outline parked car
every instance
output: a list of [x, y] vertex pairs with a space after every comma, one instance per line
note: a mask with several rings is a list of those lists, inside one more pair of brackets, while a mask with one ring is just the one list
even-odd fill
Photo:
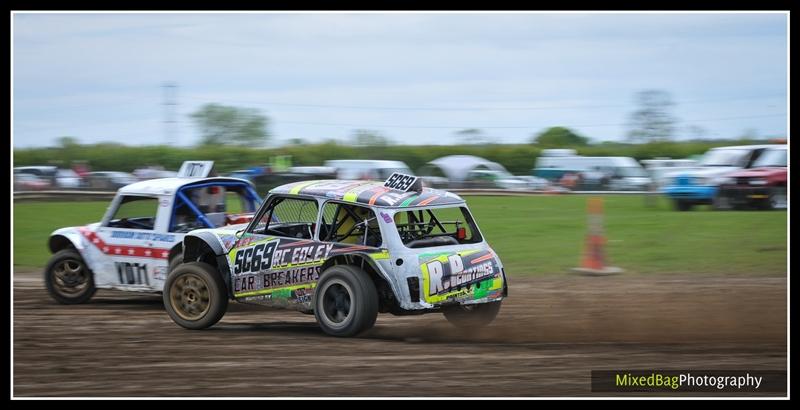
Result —
[[547, 179], [531, 176], [517, 176], [517, 177], [527, 182], [527, 188], [532, 190], [555, 191], [563, 191], [559, 187], [550, 183]]
[[474, 169], [468, 173], [465, 183], [465, 187], [472, 188], [492, 188], [514, 190], [545, 190], [550, 184], [546, 179], [530, 176], [515, 176], [505, 171], [484, 169]]
[[447, 187], [450, 183], [449, 179], [443, 176], [431, 176], [421, 176], [419, 177], [423, 182], [424, 187], [436, 188], [440, 188], [442, 189]]
[[652, 180], [654, 184], [654, 189], [659, 190], [670, 183], [670, 176], [678, 172], [692, 170], [698, 167], [698, 161], [693, 159], [673, 159], [657, 158], [655, 159], [647, 159], [641, 161]]
[[82, 187], [83, 182], [82, 178], [74, 171], [70, 169], [58, 169], [55, 176], [56, 184], [60, 188], [69, 188], [73, 189]]
[[559, 181], [566, 175], [580, 175], [580, 185], [576, 189], [604, 189], [638, 191], [649, 190], [652, 180], [644, 169], [635, 159], [628, 157], [594, 157], [571, 155], [571, 149], [558, 154], [537, 157], [535, 167], [532, 171], [533, 176], [544, 178], [551, 181]]
[[133, 175], [139, 180], [143, 180], [163, 178], [169, 178], [177, 176], [177, 172], [173, 171], [165, 170], [162, 168], [157, 168], [150, 167], [146, 168], [142, 168], [134, 170]]
[[672, 200], [676, 209], [682, 211], [687, 211], [692, 209], [694, 205], [709, 204], [719, 207], [725, 207], [724, 203], [719, 201], [718, 190], [719, 185], [724, 181], [723, 177], [727, 174], [740, 169], [750, 168], [765, 150], [772, 148], [778, 148], [782, 145], [745, 145], [713, 148], [705, 153], [700, 162], [698, 168], [669, 174], [670, 181], [668, 185], [663, 188], [662, 192]]
[[259, 174], [251, 170], [236, 170], [229, 173], [228, 176], [232, 178], [244, 179], [252, 182]]
[[336, 168], [323, 166], [296, 166], [290, 167], [284, 173], [291, 174], [316, 175], [330, 177], [335, 177], [337, 172]]
[[115, 190], [138, 181], [136, 177], [130, 173], [113, 171], [99, 171], [97, 172], [90, 172], [86, 178], [88, 187], [94, 189], [102, 189]]
[[45, 180], [39, 177], [32, 174], [23, 173], [19, 173], [14, 175], [14, 191], [34, 191], [45, 190], [50, 188], [50, 184]]
[[32, 175], [37, 177], [41, 180], [45, 182], [50, 186], [56, 185], [56, 177], [58, 169], [56, 166], [24, 166], [20, 167], [14, 167], [14, 175], [21, 174], [27, 174]]
[[271, 191], [250, 224], [217, 229], [204, 229], [191, 232], [184, 239], [184, 261], [168, 277], [163, 294], [165, 308], [174, 322], [187, 329], [202, 329], [214, 325], [225, 314], [230, 300], [313, 313], [322, 330], [333, 336], [354, 336], [372, 327], [380, 311], [399, 315], [440, 312], [455, 326], [470, 328], [488, 325], [496, 316], [508, 292], [502, 264], [479, 230], [463, 199], [449, 192], [422, 187], [418, 177], [393, 173], [385, 182], [346, 180], [307, 181], [280, 186]]
[[248, 222], [260, 204], [260, 200], [252, 185], [248, 181], [217, 177], [178, 177], [137, 182], [119, 189], [101, 221], [83, 226], [61, 228], [50, 234], [47, 247], [53, 254], [45, 268], [44, 276], [46, 287], [51, 297], [60, 303], [69, 304], [88, 302], [97, 289], [113, 289], [138, 292], [161, 292], [169, 271], [183, 261], [183, 239], [187, 232], [199, 228], [212, 228]]
[[377, 160], [329, 160], [324, 163], [325, 167], [335, 168], [336, 172], [336, 178], [346, 180], [385, 180], [395, 172], [399, 172], [408, 175], [414, 175], [404, 162], [399, 161]]
[[720, 207], [725, 208], [731, 207], [737, 209], [751, 207], [759, 209], [786, 209], [788, 204], [787, 190], [788, 170], [788, 153], [786, 145], [767, 149], [752, 164], [751, 169], [745, 169], [726, 174], [721, 180], [718, 196], [720, 197]]

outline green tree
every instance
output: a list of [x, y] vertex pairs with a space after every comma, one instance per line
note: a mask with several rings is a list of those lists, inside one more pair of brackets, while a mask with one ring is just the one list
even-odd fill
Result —
[[669, 140], [672, 136], [675, 130], [676, 119], [671, 115], [670, 111], [674, 104], [669, 93], [661, 90], [645, 90], [636, 94], [637, 110], [631, 114], [630, 123], [631, 128], [628, 134], [630, 140], [636, 142], [661, 141]]
[[264, 145], [271, 135], [267, 132], [268, 118], [260, 113], [257, 109], [236, 107], [211, 103], [205, 105], [190, 115], [202, 132], [201, 145], [222, 145], [226, 144], [237, 145]]
[[580, 146], [588, 145], [589, 139], [580, 135], [565, 127], [556, 126], [547, 129], [534, 136], [533, 143], [543, 147], [557, 147]]
[[69, 136], [62, 136], [57, 139], [57, 143], [59, 147], [66, 149], [69, 148], [73, 148], [79, 146], [80, 144], [79, 140], [75, 137]]

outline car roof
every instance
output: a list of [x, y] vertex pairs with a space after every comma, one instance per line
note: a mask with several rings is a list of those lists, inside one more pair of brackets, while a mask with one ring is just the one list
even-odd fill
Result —
[[341, 200], [373, 207], [398, 208], [462, 204], [465, 202], [460, 196], [444, 190], [425, 188], [421, 191], [403, 191], [384, 187], [384, 183], [380, 181], [346, 180], [314, 180], [287, 184], [272, 189], [269, 194], [289, 194], [307, 196], [318, 198]]
[[162, 178], [146, 180], [127, 185], [119, 189], [119, 193], [130, 194], [145, 194], [172, 195], [179, 189], [185, 186], [207, 182], [237, 182], [252, 186], [247, 180], [235, 178], [221, 177], [195, 178], [185, 178], [171, 177], [169, 178]]
[[760, 144], [758, 145], [744, 145], [734, 146], [716, 147], [711, 149], [714, 150], [738, 149], [763, 149], [765, 148], [772, 149], [785, 149], [787, 145], [783, 144]]
[[57, 169], [57, 167], [55, 166], [18, 166], [20, 167], [15, 167], [14, 170], [44, 170], [48, 171]]

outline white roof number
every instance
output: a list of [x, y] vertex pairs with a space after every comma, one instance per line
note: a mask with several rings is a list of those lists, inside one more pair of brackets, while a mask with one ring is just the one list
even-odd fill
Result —
[[388, 188], [400, 190], [405, 192], [412, 191], [422, 191], [421, 181], [417, 177], [400, 173], [395, 172], [385, 181], [384, 186]]
[[213, 168], [214, 161], [185, 161], [182, 165], [178, 173], [177, 177], [181, 178], [185, 178], [208, 177], [211, 172]]

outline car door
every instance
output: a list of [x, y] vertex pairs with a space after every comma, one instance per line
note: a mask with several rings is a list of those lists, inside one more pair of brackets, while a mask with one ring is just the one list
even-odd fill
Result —
[[271, 305], [308, 304], [314, 286], [319, 276], [320, 267], [333, 246], [316, 240], [316, 233], [319, 204], [315, 199], [290, 196], [272, 196], [264, 208], [237, 241], [228, 256], [234, 297], [244, 301]]
[[175, 234], [158, 234], [164, 230], [158, 223], [164, 220], [164, 216], [159, 213], [169, 213], [169, 207], [164, 204], [164, 199], [157, 196], [121, 194], [114, 201], [108, 214], [96, 232], [98, 245], [109, 260], [102, 272], [95, 272], [95, 281], [101, 286], [131, 290], [161, 290], [163, 286], [163, 274], [167, 268], [169, 253]]

